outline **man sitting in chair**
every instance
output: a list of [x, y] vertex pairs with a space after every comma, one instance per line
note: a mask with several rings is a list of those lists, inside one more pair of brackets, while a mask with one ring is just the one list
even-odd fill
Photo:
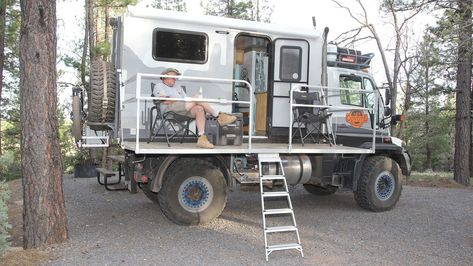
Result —
[[[218, 123], [223, 126], [233, 123], [237, 117], [216, 111], [209, 103], [201, 102], [194, 102], [174, 101], [168, 100], [170, 101], [163, 101], [164, 106], [163, 112], [173, 111], [175, 113], [195, 118], [197, 128], [199, 137], [198, 136], [197, 146], [201, 148], [214, 148], [213, 144], [209, 142], [207, 137], [205, 134], [205, 114], [206, 112], [217, 118]], [[186, 94], [182, 88], [175, 86], [176, 78], [166, 77], [161, 77], [162, 83], [158, 83], [155, 87], [158, 97], [181, 98], [186, 97]], [[182, 74], [177, 69], [171, 68], [167, 68], [161, 73], [162, 75], [177, 76]]]

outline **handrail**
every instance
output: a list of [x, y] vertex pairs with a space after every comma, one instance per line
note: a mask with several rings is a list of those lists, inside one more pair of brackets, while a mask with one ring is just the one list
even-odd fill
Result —
[[[298, 88], [319, 89], [321, 94], [321, 98], [326, 100], [328, 96], [326, 96], [324, 90], [331, 91], [346, 90], [360, 93], [361, 94], [367, 94], [374, 93], [375, 97], [375, 101], [374, 108], [354, 107], [350, 107], [349, 110], [363, 110], [372, 111], [375, 113], [375, 117], [378, 117], [379, 108], [378, 107], [379, 95], [373, 91], [368, 91], [359, 89], [343, 88], [331, 88], [326, 86], [322, 86], [301, 84], [294, 84], [290, 90], [290, 101], [289, 132], [289, 144], [288, 148], [290, 153], [292, 150], [292, 140], [294, 116], [293, 112], [294, 107], [303, 107], [322, 108], [326, 108], [329, 110], [339, 111], [347, 108], [348, 107], [337, 106], [333, 106], [326, 104], [327, 105], [305, 104], [297, 104], [293, 102], [293, 92]], [[376, 130], [375, 123], [373, 123], [373, 132], [371, 152], [375, 154]], [[332, 131], [334, 128], [327, 128], [328, 131]], [[330, 127], [332, 127], [332, 123], [330, 123]], [[329, 125], [326, 126], [329, 127]]]
[[[140, 136], [139, 137], [140, 119], [140, 100], [168, 100], [175, 101], [194, 102], [198, 101], [201, 102], [205, 102], [227, 104], [231, 104], [235, 103], [242, 104], [248, 104], [250, 110], [249, 117], [248, 149], [250, 154], [252, 150], [252, 130], [254, 121], [253, 120], [253, 109], [254, 93], [252, 85], [248, 82], [244, 80], [229, 79], [213, 78], [208, 78], [189, 76], [184, 76], [182, 75], [177, 77], [178, 79], [190, 80], [209, 81], [213, 82], [234, 83], [241, 83], [246, 84], [249, 90], [250, 96], [250, 101], [237, 101], [224, 99], [202, 98], [187, 97], [183, 98], [149, 97], [151, 96], [141, 96], [141, 84], [142, 79], [155, 78], [166, 78], [168, 77], [177, 78], [173, 75], [150, 74], [142, 73], [138, 73], [130, 78], [133, 80], [136, 79], [136, 90], [134, 100], [138, 101], [137, 102], [136, 107], [137, 112], [136, 139], [136, 153], [140, 152], [139, 142]], [[124, 82], [127, 83], [130, 79]], [[134, 98], [128, 99], [130, 100]]]

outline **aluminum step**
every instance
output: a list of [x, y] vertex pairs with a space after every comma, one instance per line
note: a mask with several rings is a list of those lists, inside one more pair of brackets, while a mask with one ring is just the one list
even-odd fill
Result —
[[265, 181], [274, 180], [284, 180], [285, 178], [284, 176], [280, 175], [263, 175], [261, 178], [261, 180]]
[[281, 162], [281, 157], [280, 159], [279, 154], [258, 154], [258, 158], [260, 162]]
[[264, 197], [285, 197], [289, 196], [289, 193], [284, 191], [280, 192], [263, 192], [262, 195]]
[[266, 247], [267, 251], [272, 251], [281, 250], [296, 249], [300, 250], [302, 249], [302, 245], [295, 243], [292, 243], [288, 244], [283, 244], [269, 245]]
[[270, 233], [282, 232], [286, 232], [297, 231], [297, 227], [293, 226], [279, 226], [275, 227], [267, 227], [265, 230], [265, 232]]
[[292, 214], [293, 212], [293, 210], [289, 208], [284, 208], [280, 209], [267, 209], [263, 211], [263, 214], [268, 215], [285, 214]]

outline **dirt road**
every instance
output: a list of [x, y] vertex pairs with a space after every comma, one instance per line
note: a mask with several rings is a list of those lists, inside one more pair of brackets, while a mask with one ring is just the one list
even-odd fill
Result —
[[326, 197], [316, 197], [308, 193], [301, 187], [290, 189], [305, 255], [302, 259], [297, 251], [282, 251], [271, 254], [269, 263], [265, 263], [262, 232], [259, 194], [254, 191], [242, 191], [237, 188], [229, 194], [229, 200], [222, 216], [205, 226], [182, 227], [169, 222], [161, 213], [158, 206], [146, 198], [142, 193], [132, 194], [125, 192], [108, 192], [93, 179], [75, 179], [66, 176], [64, 184], [69, 221], [70, 241], [53, 249], [49, 265], [284, 265], [473, 265], [473, 189], [423, 188], [405, 186], [401, 199], [394, 210], [382, 213], [367, 212], [357, 206], [351, 193], [339, 193]]

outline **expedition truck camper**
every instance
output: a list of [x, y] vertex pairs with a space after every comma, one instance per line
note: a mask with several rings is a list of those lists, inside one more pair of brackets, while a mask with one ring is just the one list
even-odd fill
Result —
[[[297, 233], [298, 243], [291, 245], [270, 245], [265, 241], [267, 256], [272, 250], [295, 248], [302, 251], [287, 186], [302, 184], [309, 193], [316, 195], [330, 195], [339, 190], [351, 190], [358, 205], [370, 211], [385, 211], [394, 207], [401, 196], [401, 176], [410, 174], [410, 157], [401, 140], [390, 136], [389, 127], [400, 119], [386, 107], [390, 99], [389, 89], [385, 91], [385, 101], [368, 70], [373, 55], [327, 43], [328, 27], [321, 33], [312, 25], [300, 28], [208, 16], [199, 16], [185, 13], [130, 7], [125, 15], [112, 19], [113, 38], [111, 63], [100, 61], [92, 61], [90, 86], [83, 91], [79, 88], [74, 89], [73, 104], [74, 133], [80, 147], [108, 146], [109, 139], [117, 139], [125, 153], [124, 170], [130, 191], [135, 192], [138, 186], [152, 201], [157, 202], [165, 216], [175, 223], [183, 225], [203, 224], [219, 216], [226, 205], [228, 188], [240, 184], [260, 184], [264, 235], [275, 232], [293, 231]], [[189, 97], [171, 100], [210, 102], [220, 111], [235, 114], [238, 118], [234, 124], [222, 127], [210, 117], [206, 120], [206, 132], [215, 146], [212, 150], [197, 148], [195, 135], [179, 128], [184, 125], [168, 121], [158, 128], [153, 126], [162, 122], [156, 112], [161, 101], [169, 98], [154, 96], [152, 87], [161, 81], [163, 70], [171, 67], [181, 71], [176, 84], [184, 89]], [[266, 220], [271, 214], [292, 216], [294, 224], [290, 226], [266, 227]], [[286, 207], [270, 209], [264, 206], [267, 198], [281, 199], [287, 203]], [[190, 122], [189, 131], [195, 132], [195, 122]], [[309, 123], [313, 116], [316, 123]]]

